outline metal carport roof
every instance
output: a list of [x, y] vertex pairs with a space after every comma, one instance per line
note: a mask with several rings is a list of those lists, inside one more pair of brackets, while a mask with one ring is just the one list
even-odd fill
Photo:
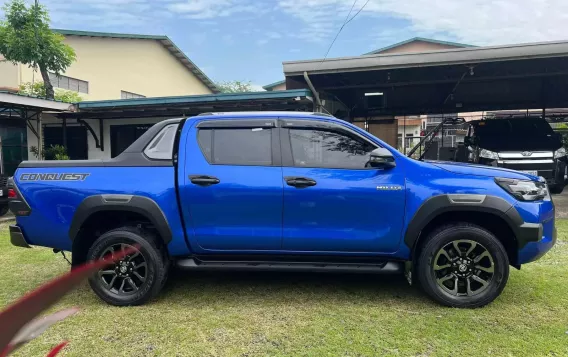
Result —
[[[334, 95], [350, 110], [350, 117], [389, 114], [414, 114], [467, 112], [506, 109], [557, 108], [568, 107], [568, 41], [499, 46], [463, 48], [416, 53], [405, 53], [337, 58], [287, 62], [283, 63], [288, 88], [308, 88], [303, 73], [308, 75], [316, 91]], [[383, 92], [384, 102], [380, 108], [368, 108], [364, 96], [365, 92]]]
[[563, 57], [568, 56], [568, 41], [560, 41], [556, 42], [548, 42], [486, 47], [473, 47], [414, 53], [399, 53], [383, 55], [368, 55], [327, 59], [325, 61], [321, 59], [283, 62], [285, 76], [303, 75], [305, 71], [310, 74], [334, 73], [356, 71], [380, 70], [404, 68], [479, 63], [528, 59]]

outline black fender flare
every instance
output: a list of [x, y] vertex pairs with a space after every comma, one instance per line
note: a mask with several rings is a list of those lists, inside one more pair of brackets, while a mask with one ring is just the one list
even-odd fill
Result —
[[530, 241], [538, 241], [542, 235], [542, 225], [535, 223], [525, 223], [515, 207], [504, 199], [496, 196], [477, 194], [445, 194], [432, 197], [423, 202], [412, 218], [404, 235], [404, 243], [414, 252], [416, 243], [423, 229], [434, 219], [441, 214], [448, 212], [482, 212], [492, 214], [504, 220], [509, 226], [513, 232], [519, 249], [523, 247]]
[[147, 197], [135, 195], [111, 194], [103, 194], [101, 195], [95, 195], [85, 198], [77, 208], [72, 220], [69, 231], [69, 238], [73, 241], [78, 234], [83, 224], [92, 214], [103, 211], [121, 211], [138, 213], [148, 218], [163, 240], [166, 245], [172, 240], [172, 233], [166, 217], [156, 202]]

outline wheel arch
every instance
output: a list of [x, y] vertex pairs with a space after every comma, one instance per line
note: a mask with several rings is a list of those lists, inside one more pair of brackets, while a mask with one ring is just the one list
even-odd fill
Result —
[[128, 213], [134, 213], [144, 217], [153, 225], [166, 245], [172, 240], [172, 233], [166, 217], [156, 202], [147, 197], [134, 195], [125, 195], [103, 194], [90, 196], [84, 199], [78, 207], [75, 213], [69, 229], [69, 238], [74, 241], [83, 225], [93, 214], [106, 211], [118, 211]]
[[518, 249], [527, 243], [519, 232], [519, 227], [526, 225], [513, 205], [500, 197], [485, 195], [478, 195], [448, 194], [431, 197], [422, 204], [413, 217], [405, 233], [404, 242], [411, 250], [411, 259], [419, 255], [421, 246], [432, 231], [441, 225], [453, 222], [463, 222], [472, 223], [486, 229], [495, 235], [505, 247], [511, 263], [516, 266], [518, 258]]
[[69, 231], [69, 237], [72, 242], [73, 266], [85, 262], [87, 252], [92, 243], [96, 240], [97, 236], [96, 232], [99, 228], [103, 232], [125, 224], [150, 226], [156, 233], [160, 242], [166, 245], [172, 240], [172, 233], [166, 217], [156, 202], [147, 197], [134, 195], [103, 194], [90, 196], [84, 199], [78, 207], [74, 215]]

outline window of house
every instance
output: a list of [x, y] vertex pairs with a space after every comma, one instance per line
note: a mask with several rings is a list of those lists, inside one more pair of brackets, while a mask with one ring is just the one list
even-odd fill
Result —
[[176, 130], [179, 124], [171, 124], [164, 127], [152, 140], [148, 145], [144, 151], [145, 155], [151, 159], [166, 160], [171, 160], [173, 155], [173, 147]]
[[[79, 160], [88, 159], [87, 129], [83, 126], [77, 125], [67, 125], [66, 128], [65, 139], [67, 147], [67, 154], [71, 160]], [[44, 125], [43, 130], [43, 134], [44, 150], [52, 146], [59, 145], [64, 146], [64, 138], [63, 127], [60, 125]], [[47, 158], [52, 160], [55, 158]]]
[[376, 146], [358, 137], [349, 135], [345, 133], [315, 129], [308, 130], [296, 129], [289, 129], [293, 160], [296, 167], [311, 167], [332, 168], [355, 169], [364, 169], [369, 159], [369, 153], [374, 150]]
[[259, 128], [233, 128], [229, 129], [200, 129], [198, 135], [198, 142], [203, 153], [208, 162], [213, 164], [271, 166], [272, 164], [272, 150], [271, 129]]
[[59, 88], [88, 94], [89, 90], [89, 85], [87, 81], [85, 81], [65, 76], [60, 75], [58, 76], [54, 73], [48, 73], [50, 80], [51, 84], [55, 87]]
[[133, 125], [111, 125], [110, 128], [111, 150], [111, 157], [113, 158], [117, 156], [121, 153], [137, 139], [147, 131], [153, 124], [135, 124]]
[[413, 146], [413, 135], [412, 133], [410, 134], [406, 134], [406, 147], [409, 148], [412, 146]]
[[121, 91], [121, 99], [128, 99], [141, 98], [145, 98], [146, 96], [139, 94], [134, 93], [126, 91]]

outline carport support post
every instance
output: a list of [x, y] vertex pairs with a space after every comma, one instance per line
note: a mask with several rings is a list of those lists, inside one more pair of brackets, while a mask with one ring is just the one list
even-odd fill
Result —
[[402, 137], [403, 151], [404, 155], [406, 155], [406, 116], [405, 114], [404, 119], [403, 133]]
[[312, 83], [307, 73], [308, 72], [304, 72], [303, 76], [311, 91], [314, 96], [316, 105], [315, 108], [315, 112], [322, 112], [323, 106], [318, 93]]
[[65, 149], [66, 154], [67, 152], [67, 144], [66, 127], [66, 118], [63, 118], [62, 121], [63, 139], [63, 145]]
[[43, 141], [42, 120], [42, 114], [40, 111], [37, 115], [37, 128], [36, 128], [38, 140], [38, 147], [37, 145], [38, 153], [38, 160], [43, 160]]

